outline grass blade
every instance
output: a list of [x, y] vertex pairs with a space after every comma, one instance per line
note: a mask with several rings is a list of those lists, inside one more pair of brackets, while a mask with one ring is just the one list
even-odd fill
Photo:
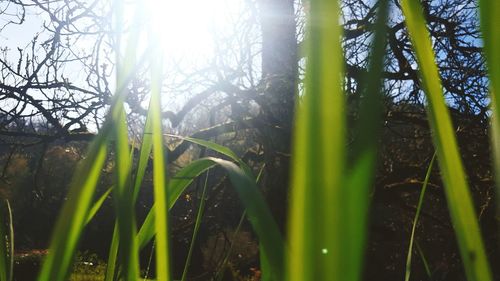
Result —
[[153, 207], [155, 210], [156, 250], [157, 280], [162, 281], [170, 280], [169, 242], [168, 215], [168, 197], [166, 176], [165, 156], [163, 150], [163, 136], [162, 127], [161, 104], [162, 69], [163, 57], [158, 49], [155, 56], [151, 56], [151, 66], [152, 64], [151, 77], [152, 84], [151, 93], [151, 106], [149, 109], [151, 113], [152, 140], [153, 146], [153, 165], [154, 169], [153, 178], [155, 203]]
[[[211, 157], [195, 160], [176, 174], [171, 180], [168, 187], [169, 198], [168, 205], [169, 209], [173, 206], [180, 195], [185, 189], [194, 179], [194, 178], [215, 165], [219, 165], [227, 172], [232, 183], [247, 210], [249, 219], [260, 240], [261, 248], [266, 256], [271, 266], [272, 270], [271, 275], [277, 277], [273, 280], [283, 280], [283, 266], [284, 246], [282, 238], [277, 226], [254, 180], [247, 175], [244, 171], [233, 163], [229, 161]], [[154, 226], [156, 208], [153, 207], [142, 225], [138, 235], [139, 244], [141, 248], [145, 246], [157, 232]]]
[[103, 193], [90, 209], [89, 213], [87, 217], [86, 224], [87, 224], [91, 221], [102, 206], [105, 200], [106, 200], [113, 188], [114, 187], [110, 187], [107, 191]]
[[[219, 269], [216, 273], [214, 279], [216, 281], [221, 281], [224, 276], [224, 273], [226, 269], [227, 264], [229, 260], [230, 255], [231, 255], [235, 240], [233, 239], [230, 244], [229, 248], [226, 253], [220, 266], [219, 265]], [[234, 238], [239, 232], [245, 220], [246, 216], [246, 209], [242, 214], [233, 234]], [[261, 262], [261, 271], [264, 271], [264, 266], [262, 266], [262, 260]]]
[[115, 127], [116, 167], [116, 187], [114, 191], [115, 207], [118, 226], [119, 242], [119, 253], [122, 272], [124, 280], [131, 281], [136, 281], [139, 276], [139, 262], [136, 233], [135, 211], [133, 197], [133, 190], [131, 184], [131, 166], [132, 166], [129, 149], [128, 136], [128, 132], [124, 108], [121, 107], [119, 118], [115, 120]]
[[116, 273], [116, 268], [118, 252], [119, 242], [118, 229], [118, 225], [116, 221], [115, 223], [112, 236], [112, 237], [107, 263], [104, 281], [111, 281], [115, 280], [117, 274]]
[[[142, 183], [146, 170], [152, 148], [151, 123], [151, 111], [148, 111], [148, 113], [145, 124], [144, 133], [143, 133], [137, 169], [134, 182], [133, 193], [133, 201], [135, 205], [140, 187]], [[115, 227], [113, 233], [112, 240], [108, 256], [108, 259], [105, 276], [105, 281], [112, 281], [116, 276], [116, 271], [115, 273], [118, 251], [119, 245], [119, 241], [117, 225], [115, 223]], [[138, 242], [138, 247], [142, 248], [139, 244]]]
[[[500, 31], [498, 27], [498, 19], [500, 15], [500, 4], [498, 1], [488, 0], [480, 0], [479, 2], [482, 37], [484, 44], [484, 51], [488, 69], [490, 85], [490, 94], [492, 115], [491, 118], [491, 125], [492, 145], [494, 153], [494, 160], [495, 174], [497, 185], [497, 194], [500, 194], [500, 63], [500, 54], [499, 50], [500, 46]], [[500, 202], [499, 196], [497, 196], [497, 202]], [[500, 207], [498, 211], [500, 214]]]
[[[100, 131], [89, 147], [88, 154], [76, 171], [70, 186], [68, 198], [62, 208], [51, 240], [49, 252], [42, 266], [38, 281], [62, 281], [67, 279], [75, 254], [80, 237], [90, 212], [90, 206], [101, 171], [105, 161], [110, 132], [115, 132], [114, 126], [117, 120], [121, 120], [122, 110], [122, 104], [125, 99], [127, 86], [138, 66], [135, 59], [139, 32], [136, 28], [131, 33], [124, 58], [120, 57], [121, 34], [123, 30], [123, 1], [114, 1], [114, 11], [117, 51], [117, 89], [112, 101], [111, 112]], [[126, 141], [128, 138], [119, 141]]]
[[55, 227], [50, 246], [49, 252], [42, 266], [38, 281], [63, 281], [67, 279], [71, 265], [75, 255], [76, 249], [78, 243], [89, 213], [91, 201], [104, 163], [106, 158], [106, 148], [107, 134], [109, 127], [91, 143], [88, 155], [77, 169], [70, 187], [68, 198], [61, 211]]
[[194, 227], [191, 241], [186, 260], [181, 279], [181, 281], [185, 281], [187, 277], [187, 273], [190, 265], [191, 263], [191, 259], [194, 248], [194, 245], [196, 241], [200, 225], [201, 225], [201, 221], [204, 211], [206, 199], [205, 200], [207, 190], [208, 180], [208, 172], [207, 170], [204, 183], [201, 197], [200, 198], [200, 202], [198, 208], [198, 210]]
[[[199, 159], [192, 162], [177, 173], [169, 182], [167, 187], [168, 193], [168, 209], [171, 209], [180, 196], [184, 191], [194, 180], [198, 176], [202, 173], [217, 164], [207, 159]], [[155, 208], [154, 204], [138, 232], [138, 241], [140, 249], [144, 248], [155, 235], [154, 220], [155, 222]]]
[[[135, 202], [139, 193], [140, 186], [142, 183], [146, 170], [149, 161], [153, 143], [152, 142], [151, 125], [152, 121], [151, 118], [152, 112], [150, 109], [146, 118], [143, 136], [142, 135], [142, 139], [139, 157], [137, 168], [137, 171], [135, 176], [134, 191], [134, 202]], [[152, 108], [151, 101], [149, 107]]]
[[187, 137], [177, 136], [179, 135], [165, 134], [168, 136], [185, 140], [190, 142], [207, 148], [219, 153], [228, 157], [232, 160], [238, 163], [241, 168], [245, 171], [249, 177], [253, 178], [253, 174], [249, 166], [229, 148], [213, 142], [201, 139]]
[[[141, 185], [144, 177], [152, 148], [151, 123], [151, 111], [149, 111], [146, 119], [144, 131], [142, 139], [137, 169], [134, 182], [133, 193], [133, 201], [135, 205], [139, 191]], [[112, 281], [116, 276], [116, 265], [118, 253], [119, 243], [118, 231], [117, 224], [115, 224], [109, 252], [108, 259], [105, 276], [105, 281]], [[133, 157], [133, 152], [131, 152], [131, 157]]]
[[9, 224], [8, 222], [7, 242], [8, 240], [8, 262], [9, 266], [7, 276], [7, 280], [9, 281], [13, 280], [13, 276], [14, 258], [14, 230], [13, 223], [12, 212], [9, 201], [6, 201], [6, 206]]
[[[217, 164], [206, 159], [199, 159], [191, 163], [179, 171], [170, 181], [167, 188], [168, 192], [168, 209], [171, 209], [184, 190], [191, 184], [194, 179], [202, 173]], [[250, 168], [230, 149], [216, 143], [200, 139], [185, 137], [169, 134], [164, 134], [164, 135], [185, 140], [205, 147], [222, 154], [239, 163], [247, 174], [247, 176], [253, 177]], [[141, 249], [146, 246], [149, 241], [153, 238], [155, 232], [153, 223], [155, 219], [154, 212], [155, 207], [152, 207], [141, 227], [138, 234], [139, 248]]]
[[305, 93], [299, 102], [296, 117], [292, 164], [291, 197], [289, 238], [290, 252], [286, 280], [296, 281], [311, 280], [342, 280], [343, 270], [340, 266], [342, 262], [340, 246], [342, 226], [340, 221], [342, 210], [341, 188], [344, 182], [345, 162], [345, 125], [344, 94], [342, 90], [343, 68], [341, 44], [341, 30], [339, 24], [340, 9], [336, 0], [310, 0], [308, 30]]
[[[215, 275], [214, 280], [217, 281], [221, 281], [224, 275], [224, 274], [226, 267], [228, 261], [234, 245], [234, 239], [232, 239], [229, 248], [224, 257], [220, 266]], [[236, 237], [240, 230], [246, 217], [246, 209], [242, 214], [240, 218], [239, 222], [233, 234], [233, 237]], [[257, 176], [256, 182], [258, 183], [264, 170], [265, 166], [265, 163], [261, 168], [258, 175]], [[268, 264], [264, 265], [262, 260], [261, 261], [261, 270], [264, 274], [268, 274], [266, 273], [272, 271], [270, 270], [265, 270], [264, 267]], [[262, 259], [266, 257], [265, 256], [261, 254], [260, 257]], [[261, 279], [265, 279], [267, 277], [263, 275]]]
[[164, 134], [167, 136], [171, 137], [188, 141], [205, 147], [222, 154], [237, 162], [240, 162], [241, 160], [232, 150], [227, 147], [221, 145], [213, 142], [201, 139], [193, 138], [189, 137], [185, 137], [177, 135], [169, 134]]
[[386, 23], [389, 11], [389, 4], [387, 0], [378, 1], [378, 12], [375, 27], [375, 33], [371, 49], [368, 72], [361, 85], [363, 93], [359, 110], [359, 117], [355, 131], [356, 137], [352, 151], [353, 164], [346, 180], [346, 187], [343, 193], [343, 210], [342, 219], [345, 230], [340, 245], [343, 247], [340, 260], [345, 263], [341, 266], [345, 271], [342, 280], [361, 280], [363, 268], [366, 240], [368, 229], [368, 215], [372, 185], [375, 177], [378, 143], [382, 121], [382, 75], [386, 46]]
[[216, 158], [208, 158], [220, 166], [227, 172], [233, 186], [236, 190], [247, 211], [248, 218], [253, 228], [259, 239], [260, 249], [265, 256], [270, 266], [271, 271], [268, 275], [272, 276], [272, 280], [283, 280], [284, 276], [284, 245], [280, 232], [266, 203], [256, 184], [255, 180], [249, 177], [243, 170], [233, 163], [229, 161]]
[[416, 55], [423, 87], [428, 100], [427, 114], [433, 134], [433, 138], [437, 153], [438, 161], [442, 175], [448, 205], [466, 274], [469, 281], [485, 281], [492, 280], [491, 272], [488, 264], [478, 223], [459, 152], [449, 113], [443, 97], [443, 93], [429, 35], [420, 2], [416, 0], [403, 0], [401, 4], [410, 36]]
[[411, 273], [411, 266], [413, 250], [413, 246], [416, 228], [418, 223], [419, 216], [422, 208], [424, 198], [430, 177], [433, 167], [434, 162], [436, 157], [436, 153], [434, 153], [429, 164], [424, 180], [420, 194], [418, 202], [415, 216], [413, 221], [410, 239], [409, 243], [409, 247], [406, 262], [405, 281], [409, 281]]
[[419, 243], [416, 240], [415, 244], [420, 257], [424, 266], [424, 268], [426, 272], [429, 279], [430, 280], [432, 280], [432, 272], [430, 268], [429, 264]]
[[13, 278], [14, 250], [14, 237], [12, 221], [12, 212], [8, 200], [3, 200], [0, 204], [0, 281], [11, 281]]

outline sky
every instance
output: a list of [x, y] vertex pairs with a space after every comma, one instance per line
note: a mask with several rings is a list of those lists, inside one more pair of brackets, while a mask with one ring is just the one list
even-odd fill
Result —
[[[171, 70], [166, 78], [167, 83], [176, 83], [185, 79], [189, 72], [194, 72], [214, 65], [214, 55], [221, 51], [218, 43], [232, 40], [235, 33], [239, 31], [238, 23], [245, 7], [244, 0], [198, 0], [164, 1], [143, 0], [139, 2], [148, 12], [146, 21], [150, 24], [162, 47], [164, 58], [165, 71]], [[25, 21], [21, 25], [15, 24], [7, 25], [0, 33], [0, 46], [9, 48], [7, 59], [15, 66], [19, 58], [18, 47], [23, 48], [27, 47], [35, 36], [39, 34], [38, 43], [48, 39], [50, 34], [42, 32], [44, 23], [49, 26], [51, 20], [41, 9], [33, 7], [27, 7]], [[0, 8], [1, 13], [0, 22], [1, 27], [9, 20], [15, 20], [20, 13], [20, 9], [8, 1], [0, 1]], [[78, 80], [83, 81], [85, 77], [84, 69], [77, 64], [69, 64], [61, 72], [72, 81]], [[87, 47], [86, 42], [81, 40], [71, 48], [77, 51], [78, 47], [85, 49], [92, 45], [90, 41]], [[177, 95], [174, 103], [179, 104], [183, 103], [183, 98]], [[201, 91], [203, 87], [201, 84], [199, 88], [190, 88], [189, 92]], [[38, 56], [44, 55], [44, 50], [34, 50]], [[131, 11], [136, 8], [130, 5]], [[11, 83], [8, 81], [0, 81], [4, 83]], [[115, 81], [110, 81], [112, 85]]]

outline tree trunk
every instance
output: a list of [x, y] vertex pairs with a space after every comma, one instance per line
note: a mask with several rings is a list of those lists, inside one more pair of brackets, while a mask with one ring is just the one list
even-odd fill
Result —
[[296, 86], [297, 66], [297, 55], [296, 24], [293, 0], [259, 0], [260, 15], [262, 36], [262, 82], [266, 107], [262, 109], [265, 121], [272, 126], [260, 129], [264, 140], [264, 150], [266, 158], [266, 171], [263, 180], [269, 205], [281, 229], [284, 230], [286, 219], [287, 194], [289, 179], [290, 146], [294, 111]]

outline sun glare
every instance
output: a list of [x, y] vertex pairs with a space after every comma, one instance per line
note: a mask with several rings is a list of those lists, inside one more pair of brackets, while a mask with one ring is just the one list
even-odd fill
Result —
[[165, 59], [172, 59], [177, 61], [182, 60], [194, 61], [205, 60], [211, 57], [214, 52], [214, 41], [217, 36], [222, 36], [227, 33], [230, 32], [234, 16], [238, 13], [240, 1], [230, 0], [209, 0], [154, 1], [148, 0], [151, 17], [150, 22], [153, 26], [153, 30], [163, 48]]

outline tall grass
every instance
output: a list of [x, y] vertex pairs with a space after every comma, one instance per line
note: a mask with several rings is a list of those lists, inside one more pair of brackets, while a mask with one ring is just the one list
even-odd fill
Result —
[[[89, 146], [87, 156], [79, 166], [71, 183], [68, 199], [62, 208], [51, 240], [50, 249], [39, 276], [39, 281], [60, 281], [67, 280], [84, 227], [95, 214], [110, 193], [114, 199], [116, 219], [105, 280], [137, 280], [139, 276], [138, 252], [155, 236], [157, 275], [159, 281], [171, 280], [169, 248], [169, 227], [168, 211], [193, 180], [208, 170], [217, 167], [226, 172], [246, 209], [246, 213], [259, 239], [264, 280], [329, 280], [356, 281], [361, 279], [368, 221], [367, 214], [370, 204], [370, 188], [373, 183], [377, 153], [376, 140], [380, 130], [381, 76], [385, 46], [385, 23], [389, 13], [389, 1], [380, 1], [370, 60], [369, 73], [362, 85], [362, 100], [359, 119], [354, 129], [356, 139], [353, 152], [349, 154], [346, 141], [346, 113], [343, 88], [343, 65], [339, 19], [340, 10], [337, 0], [310, 0], [307, 42], [307, 61], [305, 94], [298, 98], [292, 164], [292, 183], [289, 231], [286, 246], [258, 188], [251, 169], [232, 150], [207, 141], [188, 138], [183, 140], [204, 146], [221, 154], [226, 159], [209, 157], [196, 160], [180, 170], [176, 176], [167, 180], [163, 145], [164, 137], [173, 137], [162, 132], [161, 107], [161, 60], [156, 57], [150, 61], [152, 86], [149, 112], [146, 122], [137, 168], [132, 169], [133, 155], [128, 139], [128, 132], [124, 108], [128, 85], [142, 59], [137, 59], [139, 30], [133, 31], [127, 40], [117, 39], [123, 46], [118, 46], [117, 65], [117, 88], [108, 117], [99, 133]], [[402, 0], [401, 4], [417, 58], [422, 85], [428, 101], [427, 111], [450, 213], [468, 280], [487, 281], [492, 279], [467, 181], [449, 114], [443, 96], [442, 87], [422, 9], [418, 0]], [[497, 96], [500, 86], [499, 52], [500, 38], [494, 19], [500, 15], [500, 5], [494, 1], [482, 0], [481, 5], [481, 21], [484, 37], [485, 50], [491, 79], [493, 117], [492, 121], [493, 143], [496, 152], [497, 176], [500, 168], [499, 120], [500, 100]], [[154, 205], [143, 223], [138, 228], [134, 212], [134, 206], [150, 157], [153, 158]], [[0, 223], [0, 281], [12, 279], [12, 248], [7, 249], [6, 236], [12, 246], [12, 235], [3, 219]], [[116, 175], [115, 185], [97, 199], [95, 192], [101, 170], [109, 155], [109, 149], [114, 152]], [[118, 31], [123, 23], [123, 2], [116, 0], [115, 14]], [[196, 224], [201, 219], [201, 207]]]
[[433, 134], [433, 140], [436, 150], [439, 166], [444, 184], [444, 188], [449, 210], [468, 280], [488, 281], [492, 279], [476, 215], [465, 174], [449, 112], [444, 100], [442, 86], [430, 39], [422, 9], [419, 1], [405, 0], [401, 2], [406, 22], [417, 58], [422, 85], [428, 101], [427, 114]]
[[[336, 2], [318, 0], [310, 2], [310, 9], [305, 94], [297, 109], [293, 170], [292, 201], [290, 215], [291, 224], [290, 233], [291, 254], [288, 265], [288, 280], [360, 280], [361, 259], [356, 259], [356, 254], [362, 253], [362, 236], [366, 233], [365, 228], [355, 227], [366, 223], [362, 213], [354, 214], [353, 209], [367, 210], [366, 179], [374, 165], [363, 164], [363, 157], [356, 158], [350, 174], [345, 158], [346, 148], [344, 138], [344, 111], [341, 75], [340, 37], [338, 23], [339, 8]], [[428, 101], [427, 112], [444, 184], [448, 205], [468, 280], [488, 280], [492, 279], [467, 181], [448, 110], [443, 97], [442, 87], [420, 1], [416, 0], [402, 0], [401, 4], [417, 58], [422, 85]], [[373, 154], [374, 147], [366, 142], [356, 148], [355, 152], [370, 148]], [[386, 42], [374, 40], [374, 52]], [[486, 17], [489, 22], [482, 25], [492, 29], [494, 24], [491, 18]], [[497, 40], [500, 36], [492, 31], [487, 35]], [[379, 1], [379, 13], [384, 10], [383, 1]], [[493, 60], [494, 68], [498, 68], [498, 60]], [[371, 69], [373, 75], [377, 73], [380, 69]], [[368, 123], [367, 119], [360, 118], [360, 122]], [[367, 109], [363, 109], [359, 114], [366, 114]], [[361, 123], [360, 128], [370, 129]], [[499, 143], [494, 138], [494, 147]], [[497, 100], [492, 95], [492, 102]]]
[[[127, 92], [126, 88], [138, 66], [137, 54], [138, 30], [133, 30], [124, 46], [118, 46], [117, 65], [117, 89], [109, 115], [101, 131], [90, 145], [87, 155], [76, 172], [68, 196], [68, 200], [63, 207], [55, 228], [48, 256], [43, 264], [39, 280], [63, 281], [67, 279], [74, 259], [78, 244], [86, 223], [98, 210], [109, 191], [100, 197], [92, 207], [92, 202], [100, 173], [108, 154], [108, 144], [113, 144], [115, 165], [116, 183], [112, 189], [115, 206], [116, 223], [111, 246], [105, 280], [137, 280], [139, 276], [138, 252], [156, 235], [156, 248], [157, 280], [171, 280], [168, 235], [168, 212], [180, 195], [198, 175], [215, 166], [220, 167], [225, 170], [247, 209], [248, 217], [259, 237], [262, 247], [263, 257], [270, 266], [270, 270], [265, 274], [274, 280], [283, 280], [283, 263], [284, 247], [282, 238], [266, 204], [258, 189], [250, 168], [229, 149], [207, 141], [192, 139], [187, 140], [212, 149], [226, 156], [234, 162], [212, 157], [200, 159], [183, 168], [174, 178], [167, 181], [163, 147], [163, 135], [160, 109], [161, 103], [161, 60], [156, 57], [151, 60], [152, 78], [151, 101], [139, 158], [138, 168], [133, 178], [131, 149], [129, 143], [124, 107]], [[144, 176], [149, 156], [153, 158], [153, 177], [155, 201], [150, 213], [137, 233], [134, 207], [140, 185]], [[115, 13], [118, 30], [123, 19], [123, 3], [116, 1]], [[118, 52], [125, 49], [123, 57]], [[116, 42], [122, 42], [122, 38], [118, 37]]]
[[377, 135], [380, 117], [380, 79], [385, 47], [385, 20], [387, 16], [387, 1], [381, 1], [379, 10], [373, 49], [371, 56], [370, 75], [366, 80], [363, 95], [362, 110], [356, 133], [358, 138], [352, 165], [348, 165], [346, 156], [347, 146], [346, 138], [344, 93], [342, 89], [343, 73], [343, 64], [341, 46], [341, 31], [338, 23], [339, 7], [336, 1], [317, 0], [310, 3], [305, 92], [303, 99], [299, 101], [296, 118], [296, 129], [294, 141], [292, 177], [292, 194], [290, 210], [290, 253], [288, 261], [287, 280], [359, 280], [361, 276], [365, 240], [370, 187], [373, 176], [377, 145], [374, 141]]
[[[500, 31], [498, 25], [498, 18], [500, 15], [500, 4], [498, 1], [486, 0], [481, 0], [479, 3], [482, 34], [484, 45], [484, 51], [487, 64], [490, 83], [490, 92], [491, 108], [492, 112], [491, 116], [491, 126], [492, 146], [494, 153], [494, 163], [497, 186], [497, 194], [500, 193], [500, 63], [500, 54], [499, 50], [500, 46]], [[497, 202], [500, 202], [499, 196], [497, 195]], [[500, 207], [498, 207], [499, 212], [500, 214]]]
[[339, 8], [337, 1], [311, 1], [307, 52], [307, 65], [305, 94], [300, 103], [296, 121], [295, 144], [293, 149], [292, 178], [292, 193], [290, 209], [290, 253], [288, 260], [287, 280], [325, 280], [329, 278], [341, 279], [342, 270], [342, 247], [336, 242], [343, 240], [342, 225], [342, 187], [345, 182], [342, 176], [346, 173], [345, 160], [345, 119], [344, 96], [342, 90], [343, 68], [340, 40], [341, 30], [338, 24]]

